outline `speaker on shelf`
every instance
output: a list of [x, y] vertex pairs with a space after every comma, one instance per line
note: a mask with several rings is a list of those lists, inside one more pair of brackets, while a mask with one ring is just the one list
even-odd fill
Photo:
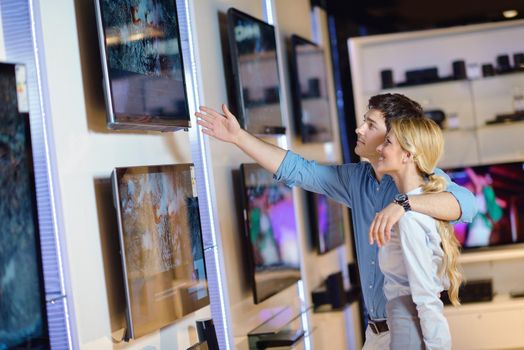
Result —
[[348, 273], [349, 277], [350, 285], [353, 286], [357, 287], [360, 286], [360, 281], [357, 264], [354, 262], [350, 263], [348, 263]]
[[331, 274], [327, 277], [326, 282], [326, 286], [328, 297], [329, 302], [334, 309], [342, 308], [346, 303], [346, 293], [344, 287], [342, 272], [340, 270], [339, 272]]
[[453, 78], [457, 80], [466, 79], [467, 77], [466, 69], [466, 65], [464, 60], [457, 60], [452, 62], [453, 76]]
[[510, 71], [511, 71], [511, 69], [509, 55], [505, 54], [503, 55], [501, 55], [497, 56], [496, 60], [497, 64], [497, 69], [499, 73], [504, 73]]
[[482, 73], [483, 77], [488, 77], [493, 76], [495, 75], [495, 71], [493, 66], [491, 63], [487, 63], [482, 65]]
[[514, 68], [517, 69], [524, 69], [524, 53], [520, 52], [518, 53], [514, 53], [513, 56]]
[[381, 79], [382, 89], [386, 89], [393, 88], [394, 86], [393, 75], [393, 71], [390, 69], [385, 69], [380, 72], [381, 76]]
[[197, 320], [196, 325], [198, 337], [199, 342], [207, 342], [207, 346], [209, 350], [219, 350], [218, 342], [214, 325], [213, 321], [210, 317], [210, 319]]

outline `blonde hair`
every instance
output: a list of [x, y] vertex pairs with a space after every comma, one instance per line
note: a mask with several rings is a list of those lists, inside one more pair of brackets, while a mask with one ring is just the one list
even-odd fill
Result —
[[[442, 133], [440, 129], [435, 122], [427, 118], [415, 117], [404, 117], [390, 120], [390, 129], [398, 141], [402, 149], [412, 154], [415, 163], [420, 174], [427, 178], [426, 184], [422, 187], [422, 193], [439, 193], [445, 191], [447, 187], [447, 181], [442, 177], [434, 174], [434, 169], [442, 155], [444, 147], [444, 141]], [[441, 238], [441, 245], [445, 255], [439, 272], [442, 276], [444, 272], [448, 278], [450, 283], [450, 287], [448, 291], [449, 298], [454, 306], [460, 305], [458, 294], [463, 278], [458, 260], [460, 253], [459, 243], [454, 233], [452, 225], [447, 221], [437, 220], [437, 228]]]

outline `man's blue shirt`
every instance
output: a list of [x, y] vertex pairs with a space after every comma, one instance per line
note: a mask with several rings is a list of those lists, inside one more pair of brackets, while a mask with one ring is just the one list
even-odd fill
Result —
[[[384, 277], [379, 267], [378, 260], [378, 246], [369, 244], [368, 234], [369, 228], [376, 214], [392, 202], [398, 190], [391, 176], [385, 175], [380, 182], [375, 178], [373, 169], [370, 163], [364, 162], [339, 165], [321, 165], [314, 161], [308, 161], [289, 150], [275, 174], [275, 180], [283, 182], [290, 186], [298, 186], [306, 190], [324, 194], [352, 209], [352, 216], [354, 235], [362, 289], [365, 305], [371, 319], [376, 320], [386, 319], [386, 300], [383, 290]], [[476, 213], [476, 206], [474, 196], [466, 189], [451, 182], [448, 176], [438, 168], [436, 174], [445, 177], [449, 182], [447, 191], [453, 194], [461, 206], [462, 214], [460, 221], [470, 222]]]

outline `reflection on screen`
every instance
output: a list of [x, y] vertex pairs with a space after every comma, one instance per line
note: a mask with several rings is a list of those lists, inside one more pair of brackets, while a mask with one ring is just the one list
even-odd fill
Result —
[[297, 123], [301, 131], [303, 142], [327, 142], [332, 140], [332, 130], [329, 101], [327, 89], [325, 63], [323, 50], [319, 47], [297, 36], [292, 36], [292, 48], [293, 52], [291, 59], [295, 59], [296, 74], [293, 78], [296, 91], [294, 91], [295, 103], [297, 118]]
[[237, 82], [237, 89], [241, 92], [243, 108], [239, 108], [246, 129], [251, 132], [257, 134], [271, 133], [268, 128], [282, 127], [282, 117], [280, 107], [280, 94], [275, 35], [274, 28], [270, 25], [252, 18], [232, 9], [229, 13], [229, 25], [233, 28], [235, 41], [230, 44], [235, 46], [238, 57], [233, 57], [233, 62], [237, 61], [239, 78]]
[[315, 239], [318, 251], [321, 254], [325, 253], [343, 244], [345, 240], [343, 218], [343, 213], [344, 207], [340, 204], [330, 199], [326, 196], [321, 194], [311, 193], [310, 194], [313, 200], [310, 204], [315, 207], [314, 212], [315, 218], [311, 221], [315, 222], [316, 228], [314, 226], [313, 231], [316, 236]]
[[117, 169], [118, 192], [119, 196], [123, 247], [125, 258], [124, 268], [127, 276], [127, 289], [130, 306], [131, 322], [136, 337], [160, 328], [210, 303], [209, 302], [197, 197], [193, 186], [192, 167], [188, 165], [127, 168]]
[[523, 163], [512, 163], [510, 164], [502, 164], [453, 169], [446, 171], [454, 182], [469, 189], [475, 196], [479, 211], [470, 224], [457, 223], [454, 227], [456, 237], [464, 248], [473, 248], [494, 246], [515, 243], [524, 242], [524, 172]]
[[115, 115], [128, 119], [146, 120], [148, 116], [166, 119], [189, 120], [184, 83], [182, 60], [176, 8], [174, 0], [100, 0], [101, 4], [110, 83]]
[[247, 202], [248, 235], [252, 251], [252, 260], [254, 265], [256, 298], [260, 301], [272, 295], [300, 279], [300, 266], [299, 245], [294, 212], [292, 190], [283, 184], [274, 182], [271, 174], [257, 165], [251, 164], [243, 164], [245, 191]]
[[41, 272], [39, 257], [37, 213], [32, 164], [29, 119], [27, 114], [21, 115], [18, 110], [15, 65], [0, 63], [0, 221], [1, 225], [0, 234], [0, 349], [25, 349], [30, 347], [34, 349], [48, 349], [43, 285], [40, 278]]

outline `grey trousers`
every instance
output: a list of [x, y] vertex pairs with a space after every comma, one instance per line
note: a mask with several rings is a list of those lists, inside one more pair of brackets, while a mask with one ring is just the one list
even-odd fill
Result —
[[420, 322], [416, 308], [416, 306], [413, 301], [411, 295], [406, 295], [391, 300], [386, 304], [387, 317], [387, 321], [390, 331], [390, 350], [421, 350], [425, 349]]

